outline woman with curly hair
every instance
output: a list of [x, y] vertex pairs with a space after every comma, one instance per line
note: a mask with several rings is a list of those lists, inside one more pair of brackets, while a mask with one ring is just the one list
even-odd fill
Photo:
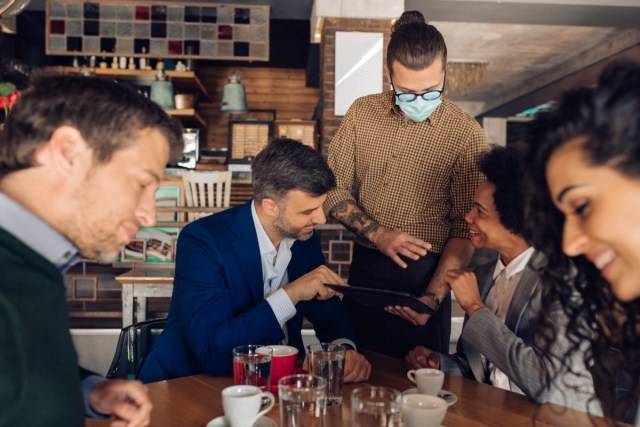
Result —
[[[596, 389], [606, 416], [632, 422], [640, 389], [640, 63], [613, 63], [602, 73], [597, 87], [576, 89], [566, 94], [555, 111], [538, 117], [532, 124], [526, 159], [531, 168], [528, 177], [527, 233], [535, 247], [547, 256], [548, 266], [544, 273], [543, 307], [547, 301], [561, 301], [569, 320], [566, 331], [567, 337], [572, 344], [560, 360], [566, 365], [572, 353], [581, 353], [587, 366], [592, 366]], [[540, 333], [549, 348], [559, 338], [554, 326], [542, 317]], [[579, 326], [584, 318], [588, 322], [589, 328]], [[591, 348], [585, 352], [582, 348], [586, 342]], [[575, 288], [580, 297], [572, 297]]]
[[[525, 395], [538, 402], [551, 402], [587, 411], [589, 397], [593, 395], [592, 379], [580, 358], [575, 358], [571, 371], [561, 369], [560, 364], [541, 355], [535, 339], [539, 313], [543, 311], [549, 319], [559, 325], [566, 325], [566, 317], [558, 304], [549, 305], [543, 310], [541, 305], [541, 272], [545, 267], [545, 258], [523, 238], [524, 222], [524, 173], [518, 159], [511, 150], [496, 146], [480, 161], [480, 169], [488, 179], [477, 186], [472, 208], [465, 216], [473, 247], [497, 250], [499, 259], [478, 266], [472, 271], [453, 269], [446, 273], [445, 280], [456, 296], [456, 300], [467, 314], [455, 354], [439, 353], [423, 346], [417, 346], [406, 356], [405, 361], [410, 368], [434, 368]], [[555, 351], [560, 354], [564, 348], [561, 339]], [[599, 413], [599, 408], [594, 406], [591, 411]]]

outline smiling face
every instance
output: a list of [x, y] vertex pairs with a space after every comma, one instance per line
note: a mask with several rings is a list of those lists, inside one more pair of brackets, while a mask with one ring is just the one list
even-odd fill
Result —
[[287, 194], [284, 200], [278, 204], [278, 214], [273, 223], [273, 228], [278, 234], [280, 238], [291, 238], [303, 241], [309, 239], [313, 234], [315, 225], [326, 223], [326, 218], [322, 206], [328, 195], [314, 196], [299, 190], [291, 190]]
[[583, 156], [581, 145], [585, 140], [581, 138], [566, 142], [552, 154], [547, 164], [546, 175], [550, 193], [554, 203], [565, 217], [562, 241], [563, 252], [569, 256], [583, 255], [599, 269], [603, 277], [611, 284], [614, 294], [622, 301], [629, 301], [640, 297], [640, 180], [630, 178], [621, 174], [611, 167], [589, 165]]
[[493, 195], [495, 191], [495, 184], [484, 180], [477, 188], [474, 196], [473, 207], [465, 216], [465, 220], [469, 226], [470, 240], [474, 248], [480, 248], [493, 249], [501, 251], [505, 245], [505, 242], [510, 241], [511, 233], [501, 223], [499, 214], [495, 208]]
[[[104, 262], [110, 262], [115, 260], [123, 245], [130, 241], [141, 226], [152, 226], [155, 222], [155, 193], [169, 157], [169, 148], [167, 140], [158, 130], [152, 129], [141, 130], [132, 144], [115, 152], [110, 160], [98, 165], [93, 165], [91, 161], [87, 161], [88, 167], [79, 178], [70, 205], [74, 206], [69, 211], [67, 217], [60, 224], [60, 231], [76, 245], [82, 256]], [[92, 151], [88, 149], [87, 156], [91, 156]]]

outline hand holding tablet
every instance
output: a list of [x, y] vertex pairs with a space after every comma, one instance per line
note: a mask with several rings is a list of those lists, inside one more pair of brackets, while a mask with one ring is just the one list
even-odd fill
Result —
[[350, 297], [364, 305], [383, 309], [389, 306], [395, 306], [408, 307], [419, 313], [434, 315], [435, 313], [434, 309], [427, 305], [411, 294], [386, 290], [361, 287], [332, 284], [324, 284], [325, 286], [334, 290], [342, 294]]

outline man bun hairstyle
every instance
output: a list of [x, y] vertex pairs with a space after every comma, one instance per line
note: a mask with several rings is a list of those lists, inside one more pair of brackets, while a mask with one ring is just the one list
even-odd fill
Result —
[[442, 59], [443, 67], [446, 67], [447, 55], [447, 49], [443, 36], [434, 26], [427, 23], [423, 15], [418, 11], [405, 11], [393, 25], [391, 31], [391, 36], [387, 51], [387, 65], [389, 72], [393, 73], [393, 65], [396, 61], [409, 69], [417, 71], [427, 68], [438, 58]]

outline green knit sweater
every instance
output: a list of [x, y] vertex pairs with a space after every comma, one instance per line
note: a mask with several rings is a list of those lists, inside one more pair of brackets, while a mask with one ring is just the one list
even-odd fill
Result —
[[12, 427], [31, 426], [38, 427], [49, 426], [71, 427], [84, 425], [84, 407], [77, 358], [70, 336], [64, 283], [62, 275], [55, 266], [4, 230], [0, 228], [0, 427]]

